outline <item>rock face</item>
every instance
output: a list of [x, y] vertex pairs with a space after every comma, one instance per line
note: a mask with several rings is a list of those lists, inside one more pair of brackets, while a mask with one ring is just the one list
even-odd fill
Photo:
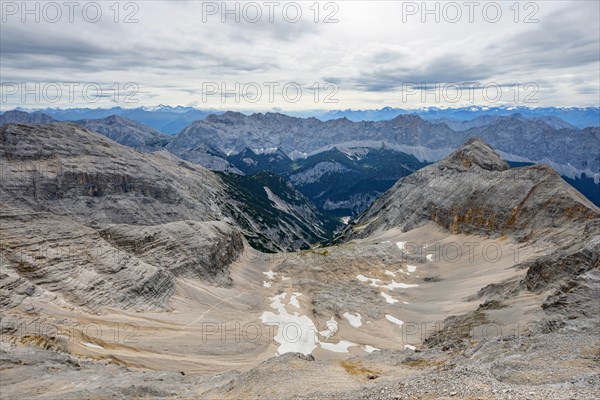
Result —
[[163, 134], [154, 129], [134, 121], [129, 120], [119, 116], [113, 115], [102, 119], [88, 119], [76, 121], [76, 123], [91, 131], [98, 133], [111, 139], [123, 145], [135, 148], [142, 151], [147, 151], [160, 150], [169, 143], [171, 137]]
[[97, 232], [102, 238], [120, 251], [131, 254], [149, 264], [162, 266], [176, 277], [195, 278], [218, 285], [231, 285], [231, 280], [227, 266], [237, 259], [244, 247], [244, 239], [240, 232], [227, 223], [220, 221], [203, 222], [193, 221], [178, 221], [157, 226], [111, 225]]
[[150, 225], [190, 219], [201, 221], [223, 219], [218, 202], [221, 183], [215, 175], [199, 166], [187, 164], [165, 152], [154, 154], [141, 153], [70, 123], [56, 123], [42, 126], [8, 125], [1, 128], [2, 142], [2, 154], [5, 182], [2, 193], [4, 202], [29, 210], [70, 216], [100, 223], [125, 223], [141, 225]]
[[500, 236], [506, 234], [513, 234], [525, 239], [535, 231], [558, 227], [576, 222], [583, 222], [598, 217], [598, 208], [560, 178], [558, 174], [549, 167], [543, 164], [520, 168], [511, 169], [502, 158], [480, 139], [472, 139], [445, 159], [398, 181], [389, 191], [378, 199], [346, 229], [342, 236], [347, 239], [368, 236], [374, 232], [397, 227], [407, 231], [430, 220], [454, 233], [469, 233]]
[[[175, 276], [159, 264], [148, 263], [132, 254], [121, 250], [105, 240], [96, 230], [65, 216], [57, 216], [46, 213], [33, 213], [29, 210], [4, 208], [2, 218], [2, 273], [0, 277], [0, 303], [8, 307], [14, 307], [33, 298], [46, 299], [57, 305], [71, 305], [92, 309], [103, 306], [152, 310], [163, 310], [168, 308], [167, 301], [174, 291]], [[197, 235], [203, 235], [201, 229]]]
[[0, 114], [0, 126], [9, 124], [13, 123], [22, 124], [46, 124], [56, 122], [54, 118], [42, 113], [29, 113], [21, 111], [16, 110], [12, 110]]
[[447, 138], [456, 133], [443, 124], [432, 124], [416, 116], [402, 115], [391, 121], [379, 122], [365, 122], [355, 123], [345, 119], [334, 120], [323, 122], [315, 118], [302, 119], [274, 113], [256, 114], [249, 116], [233, 112], [228, 112], [221, 115], [211, 115], [203, 120], [195, 122], [182, 131], [170, 145], [172, 149], [178, 148], [182, 153], [201, 143], [226, 153], [242, 151], [246, 148], [259, 149], [279, 148], [289, 156], [299, 153], [308, 153], [313, 154], [335, 147], [355, 145], [367, 145], [381, 147], [382, 142], [391, 147], [401, 150], [406, 146], [417, 146], [433, 148], [444, 147], [444, 142], [438, 138]]

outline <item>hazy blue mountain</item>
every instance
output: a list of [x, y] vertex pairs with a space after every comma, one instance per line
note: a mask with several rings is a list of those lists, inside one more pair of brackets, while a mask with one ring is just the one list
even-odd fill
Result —
[[120, 107], [91, 109], [93, 108], [77, 108], [63, 109], [49, 108], [32, 112], [35, 113], [44, 113], [59, 121], [72, 121], [88, 119], [100, 119], [115, 115], [123, 117], [149, 126], [163, 133], [170, 134], [176, 134], [188, 125], [194, 121], [202, 119], [212, 113], [219, 113], [219, 111], [210, 111], [200, 110], [190, 107], [186, 107], [178, 106], [174, 107], [161, 105], [156, 107], [139, 107], [130, 109]]
[[525, 107], [493, 107], [471, 106], [459, 108], [444, 108], [432, 107], [417, 109], [409, 109], [385, 107], [381, 109], [369, 110], [342, 110], [332, 111], [322, 114], [319, 118], [323, 120], [335, 119], [344, 117], [354, 121], [377, 121], [390, 120], [401, 114], [412, 113], [429, 120], [435, 120], [446, 119], [459, 122], [472, 120], [482, 116], [509, 116], [517, 112], [527, 118], [544, 118], [553, 123], [552, 117], [558, 118], [576, 127], [581, 128], [596, 126], [600, 126], [600, 107], [572, 107], [568, 108], [546, 107], [533, 108]]
[[[547, 107], [543, 108], [515, 107], [493, 107], [471, 106], [459, 108], [445, 108], [431, 107], [416, 109], [409, 109], [389, 107], [370, 110], [348, 110], [288, 112], [286, 115], [304, 118], [316, 117], [323, 121], [345, 118], [351, 121], [384, 121], [391, 120], [402, 114], [414, 114], [428, 120], [457, 123], [465, 121], [472, 121], [479, 117], [508, 116], [518, 113], [527, 118], [540, 118], [557, 128], [567, 128], [571, 125], [580, 129], [592, 126], [600, 126], [600, 107], [577, 107], [565, 108]], [[33, 111], [37, 113], [44, 113], [59, 121], [68, 121], [86, 119], [98, 119], [107, 117], [111, 115], [118, 115], [147, 125], [164, 133], [171, 134], [176, 134], [195, 121], [203, 119], [210, 114], [223, 114], [220, 110], [201, 110], [191, 107], [159, 105], [155, 107], [124, 108], [120, 107], [106, 108], [77, 108], [65, 109], [49, 108]], [[454, 125], [453, 129], [461, 125]]]

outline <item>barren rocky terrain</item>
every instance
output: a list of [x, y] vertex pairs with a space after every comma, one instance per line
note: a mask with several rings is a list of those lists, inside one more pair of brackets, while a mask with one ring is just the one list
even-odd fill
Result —
[[[402, 179], [346, 228], [333, 244], [294, 251], [262, 252], [252, 247], [249, 240], [260, 232], [283, 248], [295, 242], [293, 229], [311, 217], [271, 194], [264, 209], [279, 216], [279, 224], [261, 220], [261, 214], [251, 214], [230, 197], [234, 182], [164, 152], [143, 154], [72, 124], [52, 124], [43, 126], [10, 125], [0, 128], [3, 180], [1, 196], [0, 357], [2, 398], [77, 399], [85, 398], [322, 399], [593, 399], [600, 391], [600, 302], [600, 211], [544, 164], [513, 170], [486, 144], [475, 138], [447, 158]], [[314, 222], [315, 236], [323, 228]]]

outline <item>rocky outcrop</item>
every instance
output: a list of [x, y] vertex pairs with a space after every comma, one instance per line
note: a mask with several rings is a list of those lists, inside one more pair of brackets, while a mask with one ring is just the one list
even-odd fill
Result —
[[[388, 192], [378, 199], [342, 233], [342, 239], [364, 238], [394, 228], [406, 231], [434, 222], [451, 233], [478, 235], [485, 238], [513, 239], [519, 243], [519, 249], [529, 249], [531, 258], [517, 262], [512, 268], [523, 273], [486, 286], [466, 301], [481, 300], [479, 308], [462, 315], [448, 316], [441, 327], [425, 341], [425, 346], [445, 351], [451, 349], [464, 351], [473, 345], [473, 328], [498, 322], [493, 319], [496, 310], [504, 308], [515, 298], [543, 298], [533, 302], [531, 306], [539, 315], [527, 327], [527, 335], [568, 335], [574, 332], [592, 336], [598, 330], [597, 304], [597, 285], [600, 268], [600, 210], [570, 186], [550, 167], [542, 164], [519, 168], [510, 169], [502, 157], [480, 139], [474, 138], [466, 142], [464, 146], [441, 161], [398, 181]], [[523, 311], [512, 305], [517, 313]]]
[[159, 265], [177, 277], [195, 278], [220, 285], [230, 285], [229, 265], [238, 258], [244, 247], [243, 237], [238, 230], [224, 222], [178, 221], [161, 225], [153, 226], [111, 225], [99, 231], [100, 236], [120, 251], [132, 254], [138, 258], [152, 265]]
[[[163, 310], [168, 308], [168, 299], [173, 292], [175, 280], [173, 275], [160, 265], [152, 265], [127, 252], [120, 251], [102, 238], [95, 230], [65, 217], [55, 216], [45, 213], [24, 213], [8, 213], [2, 216], [2, 272], [0, 302], [9, 306], [15, 306], [33, 299], [51, 299], [52, 303], [64, 306], [70, 304], [90, 309], [101, 306], [128, 307], [150, 310]], [[20, 290], [11, 290], [11, 286], [20, 287]]]

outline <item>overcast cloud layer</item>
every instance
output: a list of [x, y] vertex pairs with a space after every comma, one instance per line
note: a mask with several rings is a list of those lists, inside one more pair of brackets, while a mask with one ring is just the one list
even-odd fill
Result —
[[[403, 11], [415, 10], [406, 2], [320, 2], [317, 24], [310, 2], [302, 3], [302, 16], [296, 24], [288, 21], [282, 16], [284, 1], [274, 8], [273, 22], [269, 22], [269, 7], [262, 2], [256, 2], [262, 13], [260, 21], [254, 24], [227, 14], [225, 24], [219, 11], [214, 15], [205, 15], [223, 4], [194, 1], [141, 1], [120, 3], [119, 22], [114, 22], [113, 2], [99, 2], [103, 15], [95, 24], [82, 18], [83, 1], [74, 11], [74, 22], [69, 22], [68, 8], [61, 6], [62, 16], [57, 23], [48, 22], [56, 15], [53, 9], [40, 10], [40, 23], [35, 23], [33, 14], [23, 15], [20, 2], [2, 2], [0, 79], [3, 87], [2, 110], [16, 107], [134, 106], [164, 104], [235, 110], [288, 110], [441, 106], [462, 106], [470, 104], [511, 104], [535, 106], [598, 106], [600, 94], [600, 1], [561, 2], [553, 1], [521, 2], [516, 23], [513, 2], [500, 2], [503, 17], [496, 23], [485, 21], [494, 18], [494, 6], [484, 15], [483, 9], [489, 2], [482, 2], [474, 10], [472, 24], [463, 1], [456, 2], [463, 15], [457, 23], [444, 21], [442, 8], [448, 3], [439, 3], [442, 19], [437, 24], [431, 14], [424, 23], [419, 9], [415, 15], [403, 15]], [[103, 88], [102, 97], [87, 93], [96, 103], [86, 103], [81, 93], [83, 84], [96, 82]], [[48, 91], [37, 98], [30, 94], [22, 101], [22, 85], [15, 94], [15, 85], [23, 83], [32, 89], [37, 82]], [[430, 92], [425, 98], [411, 86], [414, 82], [430, 88], [450, 83], [447, 91]], [[213, 94], [221, 84], [234, 91], [236, 82], [247, 89], [237, 103], [235, 93]], [[55, 96], [55, 86], [43, 86], [50, 82], [58, 84], [64, 90], [53, 104], [45, 101]], [[241, 12], [246, 4], [249, 18], [255, 17], [255, 7], [242, 2], [238, 6]], [[269, 99], [268, 82], [278, 82], [273, 99]], [[78, 83], [70, 100], [66, 83]], [[456, 100], [456, 86], [463, 86], [462, 96], [455, 103], [444, 100]], [[124, 23], [123, 19], [131, 12], [138, 23]], [[338, 22], [326, 23], [322, 20], [331, 13]], [[295, 16], [295, 7], [288, 7], [287, 20]], [[448, 18], [454, 18], [456, 8], [446, 8]], [[315, 81], [321, 88], [318, 99], [314, 94]], [[288, 82], [287, 100], [280, 91]], [[538, 22], [524, 23], [531, 13]], [[484, 84], [491, 88], [485, 98], [482, 93]], [[138, 103], [124, 102], [128, 94]], [[302, 88], [302, 95], [297, 97], [296, 84]], [[95, 15], [93, 8], [88, 8], [88, 17]], [[502, 87], [501, 99], [494, 92]], [[421, 9], [421, 1], [412, 4]], [[115, 87], [121, 90], [115, 99]]]

